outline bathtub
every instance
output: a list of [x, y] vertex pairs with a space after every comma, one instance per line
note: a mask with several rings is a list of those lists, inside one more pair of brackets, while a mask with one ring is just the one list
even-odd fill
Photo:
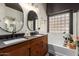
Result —
[[74, 49], [70, 49], [66, 47], [55, 44], [48, 44], [48, 49], [50, 54], [51, 53], [57, 56], [75, 56], [76, 54], [76, 50]]
[[63, 46], [64, 40], [64, 38], [63, 38], [61, 33], [52, 33], [48, 34], [48, 52], [53, 54], [57, 56], [75, 56], [76, 54], [76, 50], [74, 49], [70, 49], [66, 47]]

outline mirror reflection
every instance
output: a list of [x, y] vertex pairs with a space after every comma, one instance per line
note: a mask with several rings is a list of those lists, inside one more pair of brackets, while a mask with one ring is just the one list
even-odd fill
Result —
[[2, 16], [0, 20], [1, 22], [1, 26], [0, 27], [4, 30], [12, 33], [15, 32], [13, 33], [20, 31], [22, 28], [24, 23], [23, 16], [23, 12], [21, 6], [17, 3], [6, 3], [4, 4], [0, 4], [0, 16]]

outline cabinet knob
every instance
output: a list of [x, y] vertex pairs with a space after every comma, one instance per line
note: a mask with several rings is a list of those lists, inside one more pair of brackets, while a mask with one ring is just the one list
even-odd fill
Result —
[[0, 56], [9, 56], [9, 53], [0, 53]]

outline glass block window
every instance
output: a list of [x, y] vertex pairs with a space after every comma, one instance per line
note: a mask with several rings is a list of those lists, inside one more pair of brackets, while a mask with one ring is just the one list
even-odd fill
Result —
[[69, 17], [70, 19], [69, 15], [71, 14], [67, 13], [63, 13], [65, 14], [60, 14], [52, 16], [49, 17], [49, 32], [60, 33], [66, 32], [69, 33]]

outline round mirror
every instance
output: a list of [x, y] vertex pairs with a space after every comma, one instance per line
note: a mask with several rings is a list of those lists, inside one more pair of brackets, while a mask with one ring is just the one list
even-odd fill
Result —
[[12, 33], [14, 33], [20, 31], [22, 28], [24, 23], [23, 16], [23, 11], [21, 7], [18, 3], [6, 3], [4, 4], [0, 3], [0, 24], [1, 24], [0, 28], [5, 31]]
[[27, 18], [27, 26], [30, 31], [35, 31], [36, 27], [36, 20], [38, 20], [38, 18], [37, 14], [33, 11], [29, 11]]

